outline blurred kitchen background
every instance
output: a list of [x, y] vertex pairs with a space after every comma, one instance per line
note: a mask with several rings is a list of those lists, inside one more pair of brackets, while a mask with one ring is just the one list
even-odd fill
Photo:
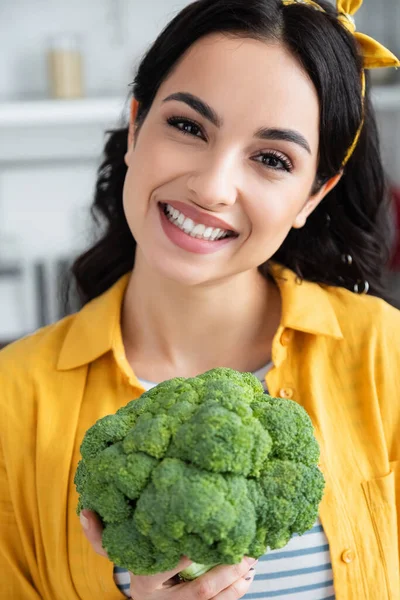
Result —
[[[161, 29], [174, 14], [190, 2], [181, 0], [0, 0], [0, 346], [64, 316], [61, 286], [69, 261], [88, 245], [90, 238], [88, 211], [92, 198], [96, 170], [100, 161], [105, 131], [118, 123], [125, 113], [127, 94], [139, 59]], [[400, 70], [388, 69], [374, 72], [374, 101], [378, 115], [385, 164], [390, 182], [390, 191], [393, 202], [393, 225], [400, 228]], [[365, 0], [356, 20], [358, 29], [375, 37], [400, 56], [400, 0]], [[394, 304], [400, 305], [400, 244], [397, 252], [397, 236], [394, 242], [394, 257], [387, 276], [394, 294]]]

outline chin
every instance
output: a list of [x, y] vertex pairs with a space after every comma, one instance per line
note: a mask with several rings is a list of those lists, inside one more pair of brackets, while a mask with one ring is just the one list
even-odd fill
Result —
[[163, 278], [176, 283], [184, 287], [192, 287], [209, 283], [212, 281], [220, 278], [214, 269], [207, 268], [207, 265], [197, 265], [171, 260], [165, 257], [161, 260], [152, 260], [150, 264], [152, 265], [152, 270]]

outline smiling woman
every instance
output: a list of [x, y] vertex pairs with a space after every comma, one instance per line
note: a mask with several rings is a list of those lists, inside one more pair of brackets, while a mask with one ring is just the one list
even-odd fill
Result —
[[[137, 600], [221, 600], [278, 598], [282, 600], [379, 600], [400, 598], [399, 556], [400, 407], [396, 392], [400, 384], [400, 314], [385, 302], [382, 275], [389, 240], [382, 161], [365, 66], [400, 66], [396, 58], [378, 43], [355, 32], [352, 16], [362, 0], [339, 0], [337, 10], [326, 0], [197, 0], [180, 12], [159, 36], [141, 62], [133, 86], [130, 118], [125, 127], [109, 133], [92, 208], [98, 230], [98, 240], [73, 264], [72, 273], [81, 296], [82, 310], [0, 352], [0, 449], [0, 596], [19, 600], [81, 600], [131, 597]], [[269, 394], [300, 403], [310, 414], [320, 446], [326, 489], [318, 520], [306, 536], [292, 538], [286, 548], [266, 552], [259, 560], [257, 576], [249, 556], [236, 566], [219, 565], [192, 583], [181, 583], [174, 576], [191, 562], [184, 556], [173, 571], [146, 577], [127, 572], [123, 564], [111, 565], [102, 546], [102, 523], [92, 511], [81, 511], [86, 540], [75, 514], [77, 502], [74, 477], [84, 433], [101, 417], [111, 414], [158, 383], [174, 377], [192, 377], [217, 366], [256, 374]]]

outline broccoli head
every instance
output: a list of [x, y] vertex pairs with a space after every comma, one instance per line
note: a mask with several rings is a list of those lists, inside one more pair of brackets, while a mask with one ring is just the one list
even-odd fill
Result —
[[268, 550], [283, 547], [294, 533], [302, 534], [314, 525], [324, 488], [324, 479], [318, 467], [319, 449], [310, 419], [305, 410], [294, 401], [272, 398], [264, 393], [261, 383], [252, 374], [219, 368], [190, 379], [176, 378], [163, 382], [111, 415], [97, 421], [86, 433], [81, 446], [82, 458], [75, 474], [75, 483], [79, 496], [77, 513], [86, 508], [97, 512], [104, 522], [103, 545], [113, 563], [141, 576], [173, 569], [184, 554], [195, 563], [183, 574], [188, 578], [195, 577], [217, 564], [232, 564], [240, 562], [244, 555], [259, 557]]

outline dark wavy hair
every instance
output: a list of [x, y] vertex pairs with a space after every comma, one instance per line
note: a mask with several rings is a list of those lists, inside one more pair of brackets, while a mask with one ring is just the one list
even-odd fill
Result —
[[[182, 10], [164, 29], [141, 61], [132, 88], [139, 105], [136, 126], [138, 131], [146, 118], [158, 89], [182, 56], [195, 41], [210, 34], [219, 33], [265, 41], [279, 41], [295, 56], [313, 82], [319, 96], [320, 119], [319, 162], [313, 191], [317, 191], [324, 182], [341, 171], [344, 158], [355, 137], [363, 116], [361, 82], [362, 61], [354, 37], [338, 22], [336, 9], [326, 0], [318, 0], [325, 13], [301, 3], [284, 6], [281, 0], [197, 0]], [[365, 281], [369, 282], [371, 294], [384, 297], [383, 274], [388, 257], [389, 227], [384, 175], [382, 166], [376, 122], [369, 95], [369, 77], [364, 104], [364, 126], [356, 149], [346, 166], [341, 180], [309, 218], [304, 228], [291, 230], [284, 242], [272, 259], [294, 270], [299, 278], [334, 286], [340, 286], [353, 290], [356, 282], [363, 291]], [[136, 243], [127, 224], [122, 203], [123, 186], [127, 168], [124, 162], [128, 130], [127, 125], [109, 132], [102, 163], [99, 168], [92, 211], [98, 240], [72, 264], [72, 274], [82, 305], [101, 294], [133, 268]], [[260, 266], [260, 271], [268, 277], [268, 263]], [[351, 255], [352, 261], [343, 258]]]

